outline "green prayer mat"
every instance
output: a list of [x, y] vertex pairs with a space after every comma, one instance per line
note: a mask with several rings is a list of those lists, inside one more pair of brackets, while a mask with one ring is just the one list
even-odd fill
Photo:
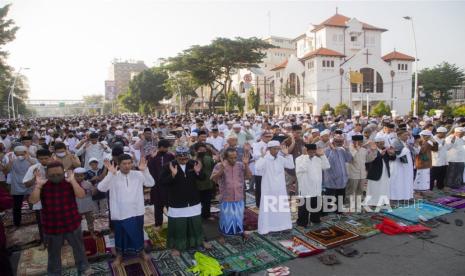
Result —
[[203, 247], [196, 248], [187, 250], [183, 252], [182, 251], [182, 256], [184, 260], [186, 260], [189, 264], [193, 259], [194, 261], [194, 256], [196, 252], [200, 252], [206, 255], [214, 258], [218, 260], [219, 260], [223, 259], [233, 254], [228, 250], [228, 249], [219, 242], [215, 240], [211, 240], [213, 241], [209, 241], [209, 243], [212, 247], [212, 248], [208, 250]]
[[144, 227], [144, 229], [146, 232], [152, 244], [152, 248], [155, 250], [162, 250], [166, 249], [167, 236], [168, 232], [166, 225], [163, 225], [163, 228], [159, 231], [155, 231], [153, 227], [152, 226]]
[[[90, 266], [93, 272], [92, 275], [95, 276], [102, 276], [111, 275], [111, 270], [109, 265], [107, 261], [101, 261], [103, 262], [91, 263]], [[62, 271], [62, 275], [65, 276], [74, 276], [78, 275], [78, 272], [75, 266], [71, 268], [69, 268]]]
[[166, 250], [164, 251], [155, 251], [151, 253], [152, 260], [159, 274], [164, 276], [167, 275], [173, 275], [180, 276], [189, 275], [193, 275], [192, 273], [188, 272], [187, 269], [193, 265], [181, 257], [175, 257], [171, 254], [171, 250]]
[[335, 214], [329, 215], [321, 219], [325, 222], [330, 225], [335, 225], [337, 226], [355, 233], [363, 237], [369, 237], [377, 234], [381, 231], [375, 228], [375, 225], [379, 223], [379, 221], [371, 219], [371, 214], [353, 213], [355, 214], [349, 214], [341, 215]]

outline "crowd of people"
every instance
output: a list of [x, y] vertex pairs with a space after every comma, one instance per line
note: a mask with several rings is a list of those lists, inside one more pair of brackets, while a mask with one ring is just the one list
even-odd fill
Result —
[[[144, 250], [144, 190], [150, 189], [150, 200], [154, 207], [155, 232], [162, 229], [164, 214], [168, 217], [167, 247], [176, 255], [189, 248], [204, 246], [207, 250], [211, 247], [203, 232], [203, 222], [207, 220], [217, 221], [211, 214], [212, 201], [218, 201], [220, 213], [217, 227], [223, 236], [240, 235], [247, 239], [243, 224], [246, 191], [253, 192], [258, 213], [258, 232], [262, 234], [292, 229], [291, 198], [298, 200], [298, 228], [320, 223], [320, 217], [332, 211], [320, 209], [324, 200], [332, 197], [336, 212], [341, 212], [338, 206], [349, 205], [351, 199], [361, 198], [366, 206], [382, 206], [414, 199], [415, 193], [436, 189], [458, 188], [464, 185], [465, 143], [465, 118], [365, 117], [346, 118], [342, 117], [299, 115], [280, 116], [194, 114], [157, 117], [131, 115], [0, 120], [0, 211], [12, 209], [14, 227], [21, 227], [21, 210], [26, 199], [35, 212], [41, 240], [48, 253], [48, 275], [61, 275], [61, 250], [65, 239], [72, 248], [77, 269], [84, 275], [90, 274], [82, 239], [81, 220], [85, 218], [90, 234], [94, 235], [94, 217], [109, 216], [109, 226], [115, 237], [114, 265], [120, 265], [125, 256], [138, 254], [144, 261], [151, 257]], [[0, 222], [0, 253], [1, 267], [9, 267], [5, 233]]]

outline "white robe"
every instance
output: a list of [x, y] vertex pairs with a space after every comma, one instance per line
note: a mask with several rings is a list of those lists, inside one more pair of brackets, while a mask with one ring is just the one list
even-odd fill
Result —
[[425, 168], [427, 169], [417, 169], [416, 174], [416, 176], [414, 182], [414, 189], [422, 191], [423, 190], [429, 190], [430, 188], [430, 168]]
[[[396, 160], [391, 162], [390, 166], [391, 170], [390, 187], [390, 200], [408, 200], [413, 198], [413, 161], [411, 153], [407, 146], [404, 146], [400, 155], [397, 156]], [[403, 156], [407, 156], [408, 163], [402, 163], [399, 158]]]
[[322, 171], [330, 168], [330, 164], [326, 156], [324, 155], [320, 157], [315, 156], [310, 159], [308, 155], [301, 155], [295, 159], [296, 165], [296, 174], [298, 182], [298, 192], [299, 196], [306, 197], [316, 197], [322, 195]]
[[268, 152], [264, 158], [259, 159], [256, 163], [256, 170], [260, 172], [262, 176], [261, 189], [261, 199], [258, 222], [258, 232], [261, 234], [266, 234], [270, 232], [274, 232], [292, 229], [291, 213], [286, 188], [284, 168], [291, 169], [295, 168], [292, 155], [288, 155], [285, 157], [279, 155], [275, 158]]
[[[371, 206], [377, 206], [381, 203], [389, 203], [390, 189], [390, 180], [385, 162], [384, 163], [384, 159], [382, 162], [383, 166], [381, 178], [377, 181], [373, 180], [368, 180], [366, 195], [366, 205]], [[386, 200], [380, 201], [380, 197], [386, 197]]]

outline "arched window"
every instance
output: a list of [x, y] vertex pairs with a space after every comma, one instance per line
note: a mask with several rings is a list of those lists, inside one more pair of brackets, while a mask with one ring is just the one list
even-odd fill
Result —
[[383, 91], [383, 80], [380, 74], [378, 73], [380, 72], [377, 72], [376, 77], [376, 92], [378, 93], [382, 93]]
[[370, 68], [361, 68], [359, 72], [363, 74], [363, 81], [362, 92], [367, 93], [373, 93], [374, 91], [374, 70]]
[[289, 94], [294, 95], [296, 94], [296, 75], [295, 73], [291, 73], [289, 76], [288, 81]]
[[296, 76], [296, 91], [299, 96], [300, 94], [300, 80], [298, 76]]

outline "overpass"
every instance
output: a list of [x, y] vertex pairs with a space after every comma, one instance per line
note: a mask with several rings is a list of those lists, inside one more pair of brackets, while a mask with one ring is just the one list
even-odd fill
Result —
[[49, 99], [29, 99], [25, 101], [26, 107], [31, 110], [33, 110], [38, 117], [57, 116], [57, 117], [75, 115], [103, 114], [103, 103], [99, 103], [91, 104], [87, 103], [83, 100], [71, 100]]

